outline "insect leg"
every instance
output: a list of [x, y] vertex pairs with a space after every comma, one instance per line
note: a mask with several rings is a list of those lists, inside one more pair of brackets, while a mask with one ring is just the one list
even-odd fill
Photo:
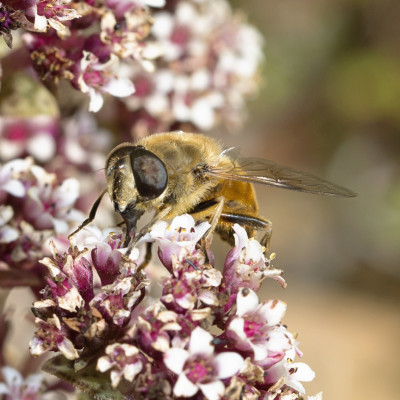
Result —
[[77, 233], [94, 220], [95, 217], [99, 206], [102, 199], [104, 195], [107, 191], [107, 189], [104, 189], [103, 191], [95, 201], [92, 206], [90, 210], [88, 218], [84, 220], [76, 230], [68, 236], [68, 239], [71, 240], [71, 238], [75, 236]]
[[264, 254], [266, 255], [268, 252], [271, 238], [272, 234], [272, 223], [268, 220], [259, 217], [255, 217], [247, 215], [223, 212], [221, 215], [221, 221], [228, 222], [231, 224], [237, 223], [242, 226], [245, 227], [249, 235], [250, 231], [250, 236], [254, 236], [254, 231], [264, 231], [264, 234], [260, 242], [260, 243], [265, 249]]
[[218, 225], [220, 217], [224, 207], [225, 203], [225, 199], [223, 196], [219, 196], [211, 201], [207, 201], [199, 204], [190, 213], [194, 219], [201, 220], [209, 220], [211, 226], [201, 240], [201, 246], [204, 252], [206, 259], [205, 263], [209, 263], [209, 256], [208, 249], [209, 251], [211, 237]]
[[270, 222], [268, 227], [267, 227], [265, 232], [260, 242], [261, 245], [265, 248], [264, 255], [266, 256], [269, 250], [271, 238], [272, 236], [272, 227]]
[[152, 226], [157, 222], [163, 219], [170, 213], [171, 209], [170, 205], [159, 212], [159, 213], [155, 215], [149, 223], [142, 228], [138, 234], [134, 237], [129, 245], [125, 255], [128, 258], [133, 249], [141, 238], [147, 233], [150, 231]]
[[211, 236], [214, 232], [216, 228], [221, 215], [224, 207], [225, 201], [224, 197], [220, 196], [215, 199], [216, 201], [215, 205], [209, 208], [215, 208], [212, 217], [210, 221], [210, 225], [211, 225], [209, 229], [204, 236], [203, 239], [206, 243], [208, 242]]
[[146, 251], [144, 260], [140, 265], [138, 269], [139, 270], [145, 269], [151, 260], [152, 256], [152, 242], [147, 242], [146, 245]]

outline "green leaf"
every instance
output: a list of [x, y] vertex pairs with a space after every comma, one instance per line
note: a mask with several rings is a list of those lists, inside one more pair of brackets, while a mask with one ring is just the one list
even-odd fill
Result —
[[85, 393], [95, 400], [127, 400], [126, 396], [116, 389], [112, 388], [108, 374], [102, 373], [96, 370], [96, 363], [94, 362], [88, 364], [88, 366], [78, 371], [77, 372], [74, 366], [75, 362], [67, 359], [63, 355], [59, 355], [47, 361], [43, 366], [43, 370], [69, 383], [79, 390]]

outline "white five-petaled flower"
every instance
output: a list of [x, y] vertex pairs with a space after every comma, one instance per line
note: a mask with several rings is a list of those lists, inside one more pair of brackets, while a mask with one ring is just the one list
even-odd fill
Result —
[[74, 346], [73, 342], [68, 338], [64, 328], [61, 324], [60, 320], [54, 313], [53, 317], [49, 318], [45, 321], [39, 318], [35, 318], [35, 323], [38, 329], [29, 344], [30, 352], [32, 356], [39, 356], [49, 351], [60, 351], [68, 360], [74, 360], [80, 356]]
[[227, 335], [234, 341], [237, 348], [244, 351], [252, 351], [254, 355], [254, 360], [265, 366], [273, 364], [280, 360], [288, 349], [292, 348], [292, 335], [286, 331], [286, 328], [280, 324], [286, 310], [286, 303], [276, 300], [271, 300], [266, 303], [259, 304], [259, 300], [257, 295], [253, 290], [246, 288], [242, 288], [237, 295], [237, 314], [231, 321], [228, 326]]
[[23, 159], [17, 159], [10, 161], [0, 167], [0, 200], [4, 196], [4, 192], [16, 197], [23, 197], [26, 193], [26, 188], [24, 184], [20, 178], [21, 174], [25, 173], [29, 171], [33, 164], [33, 159], [29, 157]]
[[110, 58], [107, 62], [103, 63], [100, 62], [97, 56], [90, 52], [84, 51], [80, 64], [81, 73], [78, 79], [78, 83], [80, 90], [84, 93], [88, 93], [90, 97], [89, 111], [95, 112], [99, 111], [102, 106], [104, 101], [101, 92], [105, 92], [117, 97], [127, 97], [134, 93], [135, 89], [132, 81], [128, 78], [118, 76], [119, 68], [119, 59], [115, 54], [111, 54]]
[[68, 221], [79, 221], [82, 217], [81, 213], [73, 210], [73, 206], [79, 195], [80, 186], [79, 181], [75, 178], [70, 178], [66, 179], [57, 186], [56, 175], [49, 173], [41, 167], [33, 165], [30, 170], [31, 174], [35, 177], [36, 184], [31, 186], [27, 191], [26, 200], [24, 206], [24, 210], [27, 217], [37, 229], [46, 229], [53, 228], [58, 233], [66, 233], [68, 230]]
[[71, 3], [71, 0], [38, 0], [35, 5], [27, 10], [27, 14], [33, 14], [35, 19], [34, 24], [35, 29], [42, 32], [46, 32], [48, 26], [55, 29], [60, 35], [70, 35], [69, 29], [61, 22], [81, 17], [74, 8], [68, 8], [69, 3]]
[[[267, 369], [266, 379], [266, 383], [274, 383], [283, 377], [285, 379], [284, 384], [298, 391], [301, 395], [305, 393], [305, 389], [301, 382], [309, 382], [313, 380], [315, 376], [315, 372], [306, 364], [302, 362], [293, 362], [294, 358], [296, 354], [296, 350], [293, 348], [287, 351], [284, 358], [279, 362]], [[315, 396], [317, 400], [323, 398], [321, 393]]]
[[143, 241], [155, 241], [159, 244], [159, 248], [158, 252], [160, 259], [164, 265], [169, 270], [172, 266], [172, 258], [174, 258], [178, 261], [183, 261], [184, 258], [190, 256], [195, 252], [196, 244], [204, 235], [211, 226], [208, 222], [203, 222], [197, 225], [192, 216], [188, 214], [186, 214], [175, 217], [169, 225], [166, 221], [161, 221], [154, 224], [149, 234], [144, 235]]
[[213, 337], [212, 335], [200, 327], [196, 327], [193, 331], [190, 338], [188, 350], [180, 348], [171, 348], [165, 353], [164, 360], [165, 365], [173, 372], [179, 376], [173, 390], [174, 395], [180, 397], [193, 397], [200, 389], [207, 400], [217, 400], [224, 394], [225, 386], [221, 379], [229, 378], [238, 373], [242, 367], [244, 362], [242, 356], [234, 352], [225, 352], [214, 355], [214, 347], [212, 343]]
[[122, 377], [131, 382], [132, 382], [135, 377], [143, 368], [143, 361], [138, 348], [132, 345], [124, 343], [115, 343], [106, 347], [106, 355], [98, 359], [97, 368], [99, 371], [104, 372], [111, 369], [111, 377], [112, 387], [117, 387]]
[[266, 259], [264, 253], [264, 249], [256, 239], [248, 237], [246, 230], [238, 224], [233, 224], [235, 243], [235, 247], [229, 252], [225, 262], [224, 271], [224, 278], [231, 292], [236, 292], [241, 287], [246, 287], [256, 291], [260, 288], [262, 280], [268, 277], [278, 281], [283, 288], [287, 285], [281, 275], [282, 271], [271, 267], [270, 262], [274, 256], [272, 254], [270, 259]]
[[24, 380], [22, 376], [18, 370], [8, 366], [4, 366], [1, 370], [2, 375], [4, 379], [4, 383], [0, 381], [0, 395], [6, 395], [6, 399], [24, 400], [35, 399], [42, 393], [43, 386], [44, 380], [44, 376], [39, 373], [30, 375]]

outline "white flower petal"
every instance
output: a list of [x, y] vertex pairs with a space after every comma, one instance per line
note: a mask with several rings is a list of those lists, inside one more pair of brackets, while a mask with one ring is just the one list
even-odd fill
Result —
[[268, 341], [268, 349], [269, 351], [281, 353], [287, 351], [291, 346], [291, 342], [287, 334], [286, 328], [283, 325], [278, 327], [274, 327], [269, 330]]
[[169, 100], [164, 94], [160, 93], [156, 93], [144, 99], [144, 106], [149, 113], [154, 116], [156, 116], [165, 113], [169, 108]]
[[19, 371], [18, 371], [12, 367], [6, 366], [2, 368], [2, 370], [3, 378], [9, 387], [22, 385], [23, 380], [22, 376]]
[[43, 340], [38, 338], [35, 336], [30, 340], [29, 345], [30, 352], [32, 356], [39, 356], [43, 354], [49, 350], [49, 349], [44, 346]]
[[127, 78], [114, 78], [116, 79], [111, 79], [101, 88], [105, 91], [116, 97], [125, 97], [129, 96], [135, 92], [135, 88], [132, 81]]
[[42, 133], [44, 134], [38, 134], [31, 138], [27, 142], [27, 149], [29, 153], [36, 159], [41, 162], [46, 162], [50, 160], [54, 156], [56, 148], [54, 138], [48, 134]]
[[111, 368], [115, 363], [111, 361], [109, 357], [107, 356], [102, 356], [104, 357], [100, 357], [97, 362], [97, 366], [96, 369], [101, 372], [104, 372]]
[[193, 217], [191, 215], [187, 214], [183, 214], [174, 218], [170, 226], [171, 230], [177, 230], [181, 228], [188, 230], [195, 226], [195, 222]]
[[300, 362], [296, 363], [290, 364], [290, 368], [297, 368], [297, 371], [291, 375], [294, 378], [301, 381], [308, 382], [312, 381], [315, 377], [315, 372], [306, 364], [302, 362]]
[[215, 115], [214, 108], [210, 104], [209, 99], [199, 99], [194, 102], [191, 108], [191, 121], [202, 130], [207, 130], [211, 129], [214, 125], [215, 121]]
[[58, 20], [53, 18], [50, 18], [46, 21], [48, 21], [49, 25], [61, 34], [67, 34], [69, 33], [69, 29], [59, 21]]
[[142, 362], [140, 361], [137, 362], [132, 364], [130, 364], [126, 365], [123, 371], [124, 378], [129, 381], [132, 382], [136, 375], [142, 370], [143, 366]]
[[58, 303], [59, 307], [64, 309], [68, 311], [75, 312], [77, 307], [78, 309], [82, 308], [85, 302], [81, 296], [79, 292], [76, 287], [71, 287], [71, 289], [67, 291], [64, 295], [65, 296], [59, 296], [58, 299]]
[[194, 384], [187, 378], [185, 374], [181, 373], [178, 378], [177, 382], [175, 384], [173, 391], [174, 395], [178, 397], [191, 397], [198, 392], [198, 387]]
[[239, 247], [242, 248], [247, 246], [248, 240], [248, 236], [246, 231], [243, 227], [238, 224], [234, 224], [233, 229], [235, 233], [234, 232], [235, 243], [235, 247]]
[[161, 7], [165, 6], [166, 2], [166, 0], [145, 0], [145, 2], [148, 6], [153, 7]]
[[268, 351], [266, 347], [261, 345], [257, 345], [250, 341], [249, 344], [253, 350], [254, 356], [255, 361], [260, 361], [264, 360], [267, 356], [268, 355]]
[[121, 347], [124, 351], [126, 356], [130, 357], [138, 354], [139, 353], [139, 349], [136, 347], [135, 346], [124, 343], [120, 344], [119, 343], [119, 347]]
[[25, 383], [29, 392], [33, 392], [35, 393], [39, 391], [45, 379], [44, 375], [40, 373], [30, 374], [25, 380]]
[[2, 186], [2, 190], [3, 190], [16, 197], [22, 197], [26, 194], [26, 190], [24, 186], [21, 182], [17, 180], [11, 179], [3, 185]]
[[0, 226], [4, 225], [9, 222], [12, 218], [14, 214], [13, 208], [9, 205], [1, 205], [0, 208]]
[[0, 382], [0, 395], [3, 394], [10, 394], [10, 390], [9, 389], [4, 383]]
[[189, 352], [192, 354], [197, 354], [199, 353], [205, 355], [212, 355], [214, 352], [214, 347], [212, 344], [213, 337], [211, 334], [200, 327], [196, 327], [192, 332], [190, 339], [189, 346]]
[[174, 81], [174, 76], [170, 70], [164, 69], [160, 69], [162, 70], [158, 70], [157, 74], [155, 77], [155, 82], [157, 90], [157, 92], [160, 92], [164, 94], [168, 94], [173, 89]]
[[150, 234], [150, 237], [155, 239], [156, 238], [162, 238], [165, 236], [165, 232], [168, 226], [168, 223], [165, 221], [159, 221], [152, 226]]
[[63, 15], [57, 17], [61, 21], [67, 20], [70, 20], [81, 17], [82, 16], [78, 14], [77, 10], [73, 9], [64, 9], [63, 11]]
[[322, 400], [322, 392], [319, 393], [313, 396], [309, 396], [308, 395], [307, 400]]
[[151, 345], [154, 349], [164, 353], [169, 349], [170, 343], [169, 339], [163, 336], [158, 336], [155, 341], [152, 342]]
[[243, 340], [247, 339], [247, 336], [244, 331], [244, 320], [243, 318], [235, 317], [230, 323], [228, 329], [233, 331], [239, 338]]
[[272, 326], [280, 323], [282, 320], [286, 311], [287, 305], [285, 302], [277, 300], [271, 300], [264, 304], [260, 308], [260, 313], [263, 315], [269, 326]]
[[1, 228], [0, 229], [0, 243], [10, 243], [14, 241], [18, 238], [20, 234], [18, 230], [10, 226], [5, 226]]
[[239, 292], [237, 296], [237, 314], [238, 316], [242, 316], [249, 312], [255, 311], [256, 310], [259, 303], [259, 300], [257, 295], [253, 290], [246, 288], [242, 288]]
[[47, 27], [47, 21], [46, 17], [36, 14], [35, 16], [34, 27], [37, 30], [43, 32], [45, 32]]
[[200, 389], [206, 398], [206, 399], [211, 400], [219, 400], [224, 393], [225, 389], [224, 385], [221, 381], [217, 380], [218, 381], [214, 381], [207, 384], [199, 384]]
[[69, 226], [67, 222], [63, 220], [50, 217], [56, 233], [67, 233]]
[[256, 263], [258, 263], [263, 257], [264, 259], [263, 249], [261, 245], [258, 241], [253, 239], [253, 240], [250, 239], [247, 246], [246, 251], [246, 258], [247, 260], [251, 260]]
[[179, 348], [171, 348], [165, 353], [164, 358], [164, 362], [167, 367], [168, 368], [173, 372], [176, 374], [180, 374], [182, 371], [185, 363], [189, 356], [189, 352], [183, 349]]
[[297, 380], [287, 379], [285, 382], [286, 385], [291, 387], [299, 392], [299, 394], [303, 394], [305, 393], [305, 389], [303, 385], [298, 381]]
[[90, 98], [89, 111], [92, 112], [97, 112], [102, 108], [104, 101], [102, 96], [100, 92], [90, 87], [88, 87], [88, 91]]
[[59, 343], [58, 348], [60, 351], [67, 359], [72, 360], [79, 358], [79, 355], [77, 351], [74, 347], [72, 342], [68, 339], [64, 338], [60, 344]]
[[[138, 248], [136, 247], [132, 249], [129, 255], [129, 259], [135, 261], [139, 258], [140, 253]], [[128, 247], [124, 248], [117, 249], [120, 253], [125, 255], [128, 249]]]
[[217, 305], [218, 303], [218, 299], [216, 295], [210, 290], [204, 290], [199, 294], [198, 299], [200, 300], [204, 303], [208, 305]]
[[218, 369], [218, 376], [221, 380], [232, 376], [236, 374], [242, 367], [244, 362], [243, 358], [240, 354], [233, 352], [224, 352], [217, 355], [214, 360], [217, 365]]
[[190, 79], [191, 80], [190, 84], [192, 89], [196, 91], [201, 91], [205, 90], [209, 87], [210, 83], [210, 72], [206, 69], [202, 69], [195, 71], [192, 75]]
[[161, 38], [165, 38], [169, 36], [171, 34], [174, 23], [173, 19], [169, 13], [166, 12], [156, 13], [154, 20], [154, 24], [152, 26], [151, 31], [156, 37]]
[[61, 184], [54, 192], [53, 196], [57, 203], [58, 207], [69, 207], [78, 199], [79, 195], [80, 185], [79, 181], [75, 178], [66, 178]]
[[[0, 138], [0, 158], [3, 160], [10, 160], [16, 158], [22, 154], [24, 150], [23, 146], [24, 147], [23, 143], [17, 142], [11, 141], [13, 140], [8, 140], [4, 138]], [[1, 132], [1, 128], [0, 126], [0, 130]]]
[[118, 370], [112, 370], [110, 374], [111, 384], [112, 382], [112, 387], [115, 388], [117, 387], [121, 379], [122, 375], [122, 371]]
[[163, 52], [162, 48], [158, 42], [148, 42], [143, 49], [142, 53], [142, 57], [149, 60], [152, 60], [159, 57], [163, 54]]
[[191, 110], [189, 108], [185, 103], [183, 99], [179, 98], [174, 98], [172, 106], [173, 112], [174, 115], [177, 120], [182, 121], [186, 121], [190, 118], [190, 114]]
[[180, 2], [175, 12], [177, 21], [182, 24], [187, 25], [191, 23], [190, 21], [195, 21], [199, 16], [199, 15], [196, 10], [194, 5], [187, 2]]

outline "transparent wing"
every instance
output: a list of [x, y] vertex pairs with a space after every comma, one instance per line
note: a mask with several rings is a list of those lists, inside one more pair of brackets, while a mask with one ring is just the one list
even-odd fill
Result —
[[217, 167], [210, 170], [209, 174], [220, 179], [227, 179], [257, 183], [293, 190], [310, 193], [343, 197], [353, 197], [358, 195], [353, 191], [324, 180], [313, 175], [293, 168], [283, 166], [268, 160], [257, 158], [241, 158], [237, 157], [237, 152], [230, 151], [226, 156], [230, 157], [231, 152], [236, 155], [231, 161], [231, 167]]

